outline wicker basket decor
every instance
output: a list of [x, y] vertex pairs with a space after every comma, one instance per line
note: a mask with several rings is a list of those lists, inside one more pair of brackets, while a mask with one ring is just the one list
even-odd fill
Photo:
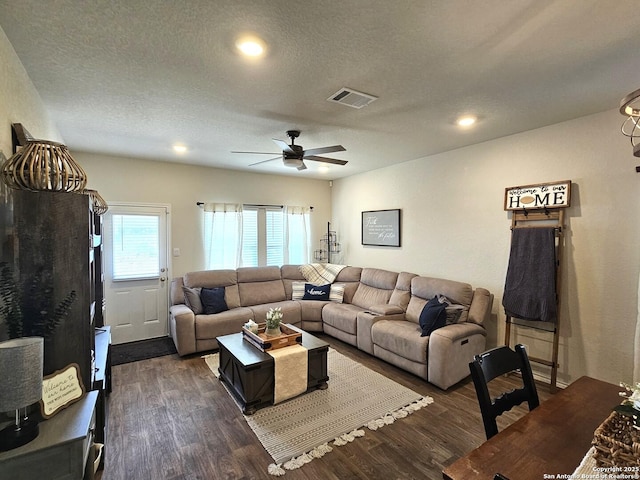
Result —
[[107, 212], [108, 208], [108, 204], [107, 203], [96, 190], [90, 189], [83, 189], [82, 193], [89, 196], [92, 200], [93, 208], [93, 212], [98, 215], [102, 215]]
[[43, 191], [81, 192], [85, 187], [87, 182], [87, 176], [85, 172], [75, 161], [71, 156], [66, 146], [59, 143], [43, 140], [28, 141], [23, 148], [6, 161], [2, 167], [1, 175], [3, 182], [12, 188], [20, 190]]
[[623, 415], [613, 411], [606, 420], [596, 429], [592, 443], [595, 448], [594, 458], [599, 467], [640, 467], [640, 431], [633, 427], [633, 419], [629, 416]]

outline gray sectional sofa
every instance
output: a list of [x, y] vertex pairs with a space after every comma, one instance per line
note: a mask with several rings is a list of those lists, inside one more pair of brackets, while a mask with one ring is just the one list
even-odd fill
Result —
[[[171, 281], [170, 332], [179, 354], [185, 355], [217, 348], [216, 337], [240, 331], [243, 324], [251, 319], [258, 323], [264, 322], [266, 312], [273, 307], [280, 307], [283, 313], [283, 322], [292, 324], [310, 332], [323, 332], [412, 373], [443, 389], [447, 389], [469, 375], [468, 363], [486, 348], [486, 332], [483, 325], [492, 310], [493, 295], [484, 288], [473, 288], [467, 283], [421, 276], [406, 272], [398, 273], [375, 268], [346, 267], [339, 272], [333, 283], [343, 295], [335, 301], [293, 299], [295, 282], [306, 282], [298, 265], [286, 265], [281, 267], [258, 267], [192, 272]], [[445, 295], [461, 312], [459, 318], [426, 336], [421, 336], [420, 315], [427, 301], [437, 295]], [[188, 300], [202, 288], [218, 288], [229, 310], [211, 314], [204, 314]]]

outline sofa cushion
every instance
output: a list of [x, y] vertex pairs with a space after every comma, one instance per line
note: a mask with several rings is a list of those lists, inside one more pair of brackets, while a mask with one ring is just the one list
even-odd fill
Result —
[[253, 314], [254, 321], [258, 323], [262, 323], [266, 322], [266, 316], [268, 311], [272, 308], [280, 308], [283, 315], [282, 323], [287, 323], [299, 325], [301, 321], [301, 308], [300, 306], [303, 302], [288, 300], [284, 300], [286, 301], [254, 305], [249, 307]]
[[405, 312], [411, 297], [411, 280], [418, 275], [406, 272], [400, 272], [394, 289], [389, 300], [389, 304], [399, 305]]
[[360, 283], [350, 303], [366, 309], [372, 305], [388, 303], [397, 281], [398, 273], [380, 269], [372, 268], [364, 268], [360, 279]]
[[324, 300], [328, 301], [330, 296], [331, 284], [321, 285], [317, 285], [306, 283], [305, 286], [305, 292], [303, 296], [302, 300]]
[[195, 316], [195, 339], [202, 340], [214, 339], [218, 336], [240, 332], [243, 324], [247, 322], [249, 319], [253, 319], [253, 313], [249, 308], [239, 307], [216, 314], [207, 315], [203, 314]]
[[200, 296], [201, 292], [201, 288], [192, 288], [183, 286], [182, 288], [184, 295], [184, 303], [197, 315], [203, 313], [204, 311], [203, 305]]
[[305, 278], [301, 273], [299, 269], [299, 265], [284, 265], [280, 267], [281, 273], [281, 278], [284, 285], [286, 298], [288, 299], [292, 299], [292, 284], [296, 282], [300, 282], [305, 283]]
[[280, 268], [275, 266], [268, 267], [245, 267], [237, 269], [238, 287], [241, 306], [250, 306], [285, 301], [286, 295], [283, 283], [280, 276]]
[[341, 270], [333, 283], [340, 283], [345, 285], [343, 300], [344, 303], [352, 303], [352, 299], [360, 283], [360, 279], [362, 271], [362, 267], [350, 267], [350, 266]]
[[413, 361], [425, 364], [427, 363], [427, 350], [429, 337], [420, 337], [421, 330], [419, 326], [412, 322], [393, 320], [381, 320], [373, 324], [371, 331], [372, 339], [374, 344], [405, 358]]
[[342, 303], [342, 304], [330, 302], [322, 308], [322, 319], [324, 324], [329, 325], [337, 329], [352, 335], [356, 335], [357, 327], [357, 314], [362, 311], [362, 308], [350, 304]]
[[237, 284], [237, 275], [236, 270], [210, 270], [208, 271], [199, 271], [186, 273], [184, 276], [184, 285], [191, 288], [198, 287], [206, 288], [225, 287], [225, 301], [230, 309], [236, 308], [240, 306], [240, 302]]
[[416, 276], [411, 281], [411, 291], [412, 295], [406, 310], [406, 320], [418, 323], [420, 314], [427, 301], [439, 294], [445, 296], [454, 304], [465, 307], [458, 322], [466, 321], [467, 312], [473, 298], [474, 293], [471, 285], [466, 283], [434, 278]]
[[428, 336], [436, 329], [445, 326], [447, 317], [445, 308], [447, 307], [446, 303], [441, 303], [438, 297], [434, 297], [425, 304], [419, 318], [419, 324], [421, 328], [421, 337]]
[[200, 297], [203, 309], [203, 313], [207, 315], [220, 313], [228, 310], [228, 307], [225, 301], [225, 287], [217, 287], [215, 288], [202, 288], [201, 290]]

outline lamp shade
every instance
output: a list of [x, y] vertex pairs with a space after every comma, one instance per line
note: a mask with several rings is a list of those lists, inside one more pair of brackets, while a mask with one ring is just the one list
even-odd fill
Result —
[[15, 410], [28, 406], [40, 400], [42, 396], [44, 341], [43, 337], [23, 337], [0, 342], [0, 412]]

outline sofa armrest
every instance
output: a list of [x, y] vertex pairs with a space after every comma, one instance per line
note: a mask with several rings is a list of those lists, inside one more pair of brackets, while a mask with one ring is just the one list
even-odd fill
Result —
[[447, 325], [432, 332], [429, 339], [428, 350], [428, 381], [433, 384], [445, 390], [456, 383], [470, 375], [469, 364], [475, 355], [484, 352], [486, 344], [486, 330], [481, 326], [468, 321], [463, 323]]
[[182, 356], [196, 352], [195, 316], [194, 312], [187, 306], [183, 304], [172, 305], [169, 310], [170, 314], [170, 332], [179, 355]]
[[492, 308], [494, 297], [487, 289], [481, 288], [476, 288], [472, 300], [469, 311], [468, 321], [481, 325], [482, 325], [489, 319]]
[[381, 315], [391, 315], [404, 314], [404, 309], [397, 305], [391, 304], [378, 304], [370, 307], [367, 311], [368, 311], [374, 314]]

